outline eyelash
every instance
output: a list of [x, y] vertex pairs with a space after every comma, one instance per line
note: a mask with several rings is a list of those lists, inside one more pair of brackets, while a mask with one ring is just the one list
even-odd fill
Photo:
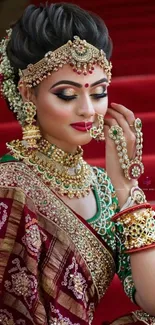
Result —
[[[61, 99], [65, 101], [70, 101], [76, 99], [77, 97], [76, 95], [70, 96], [63, 95], [63, 93], [55, 93], [56, 96]], [[94, 98], [92, 99], [97, 99], [95, 100], [103, 98], [107, 96], [107, 93], [104, 92], [100, 94], [93, 94], [95, 95], [91, 94], [90, 96]]]

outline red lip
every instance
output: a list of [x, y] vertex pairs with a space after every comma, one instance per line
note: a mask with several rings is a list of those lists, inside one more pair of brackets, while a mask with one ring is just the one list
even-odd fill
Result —
[[83, 127], [87, 127], [91, 126], [92, 128], [92, 122], [78, 122], [76, 123], [72, 123], [71, 126], [78, 126]]
[[79, 131], [85, 132], [89, 130], [92, 126], [93, 123], [91, 122], [76, 122], [78, 123], [74, 123], [70, 125], [75, 129]]

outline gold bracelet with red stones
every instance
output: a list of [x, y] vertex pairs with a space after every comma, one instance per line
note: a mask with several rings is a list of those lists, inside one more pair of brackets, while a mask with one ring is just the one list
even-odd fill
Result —
[[131, 253], [150, 248], [155, 246], [155, 211], [151, 208], [150, 204], [147, 203], [145, 204], [138, 205], [120, 212], [113, 217], [113, 221], [117, 222], [116, 223], [119, 234], [126, 253]]

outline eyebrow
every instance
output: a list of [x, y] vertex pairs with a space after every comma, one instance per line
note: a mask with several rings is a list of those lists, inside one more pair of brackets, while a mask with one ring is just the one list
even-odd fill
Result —
[[[78, 88], [82, 88], [82, 85], [79, 83], [67, 80], [62, 80], [54, 84], [51, 88], [51, 89], [55, 87], [56, 86], [63, 84], [73, 85], [74, 86]], [[91, 84], [90, 87], [92, 87], [99, 84], [103, 82], [107, 82], [108, 84], [108, 80], [107, 78], [103, 78]]]

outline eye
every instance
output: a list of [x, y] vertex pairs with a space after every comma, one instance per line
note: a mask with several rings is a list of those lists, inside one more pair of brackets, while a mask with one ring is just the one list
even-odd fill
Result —
[[103, 98], [107, 96], [107, 86], [105, 85], [100, 86], [96, 87], [93, 91], [93, 94], [89, 95], [95, 99], [98, 99]]
[[63, 100], [68, 101], [75, 99], [77, 96], [74, 89], [72, 88], [65, 88], [67, 89], [58, 90], [54, 93], [57, 97]]

